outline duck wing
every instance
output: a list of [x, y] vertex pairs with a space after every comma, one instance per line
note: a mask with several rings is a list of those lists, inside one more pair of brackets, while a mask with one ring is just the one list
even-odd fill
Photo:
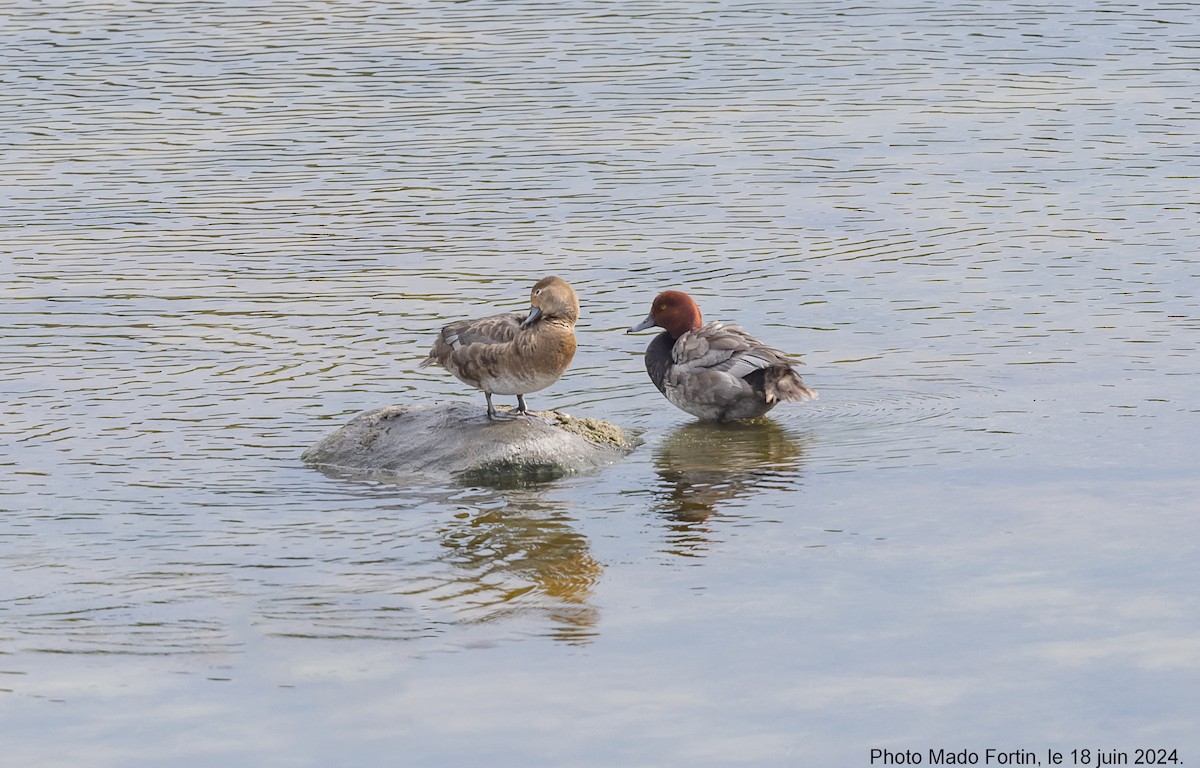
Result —
[[441, 338], [455, 348], [477, 343], [490, 344], [509, 342], [516, 336], [525, 315], [518, 313], [504, 313], [477, 319], [460, 321], [448, 325], [441, 331]]
[[512, 341], [516, 336], [525, 317], [519, 313], [504, 313], [486, 317], [450, 323], [443, 328], [434, 343], [427, 358], [419, 366], [424, 367], [435, 363], [444, 366], [452, 353], [461, 347], [477, 344], [498, 344]]
[[742, 378], [758, 370], [778, 366], [789, 367], [800, 363], [800, 361], [762, 343], [736, 325], [728, 325], [718, 322], [712, 322], [681, 336], [673, 348], [672, 358], [673, 364], [695, 369], [726, 373], [737, 378]]
[[701, 377], [700, 373], [728, 376], [726, 388], [734, 384], [730, 379], [744, 381], [751, 391], [759, 392], [768, 403], [784, 400], [798, 400], [816, 397], [816, 393], [805, 386], [792, 366], [801, 364], [800, 360], [765, 344], [747, 333], [738, 326], [712, 322], [681, 336], [671, 353], [673, 364], [710, 388], [721, 386], [712, 376]]

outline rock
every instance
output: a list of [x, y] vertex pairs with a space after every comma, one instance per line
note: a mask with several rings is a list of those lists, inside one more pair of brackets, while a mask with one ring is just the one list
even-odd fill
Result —
[[452, 476], [464, 481], [491, 485], [528, 483], [555, 479], [567, 474], [595, 470], [628, 454], [641, 441], [608, 422], [587, 418], [578, 419], [556, 411], [530, 412], [530, 416], [498, 421], [489, 421], [483, 408], [462, 401], [430, 405], [392, 405], [359, 414], [342, 427], [318, 442], [301, 456], [304, 461], [319, 468], [344, 473], [400, 478], [408, 476]]

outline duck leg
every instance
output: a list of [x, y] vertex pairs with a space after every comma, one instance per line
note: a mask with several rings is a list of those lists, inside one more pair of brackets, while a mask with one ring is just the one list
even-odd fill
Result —
[[517, 395], [518, 404], [517, 413], [523, 415], [527, 415], [528, 413], [527, 406], [522, 393]]
[[[487, 415], [489, 420], [496, 421], [503, 421], [516, 419], [518, 415], [508, 412], [498, 412], [492, 402], [492, 392], [485, 392], [488, 408]], [[521, 410], [517, 413], [523, 413]]]

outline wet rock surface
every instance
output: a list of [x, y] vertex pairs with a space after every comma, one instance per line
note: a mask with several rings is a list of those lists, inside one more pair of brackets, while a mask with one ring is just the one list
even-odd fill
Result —
[[483, 407], [463, 401], [428, 405], [393, 405], [363, 412], [303, 453], [305, 463], [341, 474], [433, 479], [449, 477], [472, 483], [497, 484], [551, 480], [569, 474], [596, 470], [626, 456], [640, 441], [636, 436], [600, 419], [576, 418], [557, 411], [540, 411], [497, 421], [489, 420]]

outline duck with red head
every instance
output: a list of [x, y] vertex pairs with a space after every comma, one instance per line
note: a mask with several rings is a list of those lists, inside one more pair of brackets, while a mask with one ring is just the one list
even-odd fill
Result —
[[698, 305], [688, 294], [670, 289], [660, 294], [653, 301], [650, 315], [642, 322], [629, 329], [628, 334], [657, 326], [665, 329], [653, 339], [645, 352], [645, 365], [651, 380], [669, 401], [680, 409], [701, 419], [719, 421], [750, 419], [764, 415], [783, 400], [798, 401], [817, 398], [817, 393], [807, 387], [793, 367], [801, 361], [762, 343], [737, 326], [714, 322], [704, 324]]
[[427, 357], [419, 366], [441, 365], [461, 381], [484, 392], [487, 403], [487, 417], [494, 420], [501, 418], [492, 404], [492, 394], [517, 395], [517, 414], [524, 415], [527, 411], [524, 395], [550, 386], [565, 372], [576, 350], [574, 327], [579, 315], [579, 301], [571, 285], [557, 276], [548, 276], [534, 285], [530, 295], [530, 309], [527, 314], [507, 313], [451, 323], [441, 330]]

